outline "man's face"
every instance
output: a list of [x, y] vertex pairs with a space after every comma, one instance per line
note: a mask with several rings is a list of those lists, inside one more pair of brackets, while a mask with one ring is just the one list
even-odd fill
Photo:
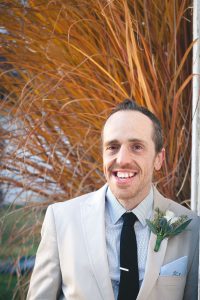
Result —
[[154, 142], [152, 138], [153, 134], [153, 126], [152, 122], [148, 117], [141, 113], [136, 111], [119, 111], [110, 116], [104, 127], [103, 134], [103, 165], [105, 177], [112, 192], [121, 203], [125, 203], [127, 201], [132, 203], [135, 208], [149, 193], [152, 181], [153, 171], [160, 169], [164, 158], [164, 149], [159, 153], [156, 154]]

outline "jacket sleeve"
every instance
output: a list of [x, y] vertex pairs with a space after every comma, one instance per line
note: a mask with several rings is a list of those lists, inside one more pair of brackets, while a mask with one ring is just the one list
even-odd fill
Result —
[[46, 213], [41, 232], [41, 241], [37, 251], [35, 264], [33, 272], [31, 277], [27, 300], [54, 300], [59, 298], [61, 287], [61, 275], [59, 258], [56, 231], [54, 215], [52, 206], [49, 206]]
[[200, 223], [200, 219], [198, 216], [196, 219], [196, 225], [194, 230], [195, 234], [193, 236], [193, 242], [190, 246], [192, 249], [194, 246], [194, 254], [192, 260], [192, 261], [187, 277], [183, 300], [197, 300], [198, 298], [198, 282], [199, 262], [199, 233], [200, 235], [199, 229]]

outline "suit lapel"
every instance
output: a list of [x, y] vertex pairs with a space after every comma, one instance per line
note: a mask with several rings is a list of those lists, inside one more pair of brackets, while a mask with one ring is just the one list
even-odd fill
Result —
[[[146, 265], [144, 279], [142, 284], [138, 295], [137, 300], [146, 300], [155, 284], [160, 272], [160, 269], [163, 264], [168, 242], [168, 238], [164, 239], [161, 244], [161, 246], [158, 252], [154, 252], [154, 248], [156, 241], [156, 235], [152, 233], [151, 233], [148, 247], [148, 251]], [[168, 201], [154, 188], [154, 209], [158, 207], [163, 211], [167, 210], [168, 206]]]
[[153, 287], [154, 286], [159, 275], [160, 269], [163, 263], [166, 251], [168, 240], [169, 239], [164, 239], [161, 244], [161, 246], [158, 252], [154, 252], [154, 248], [156, 241], [156, 236], [152, 233], [151, 233], [148, 250], [146, 266], [144, 278], [143, 282], [138, 295], [137, 300], [143, 300], [148, 299], [148, 295], [149, 295]]
[[[92, 271], [96, 280], [102, 300], [114, 300], [114, 296], [110, 279], [106, 248], [105, 227], [105, 196], [107, 185], [105, 185], [99, 190], [90, 195], [81, 205], [81, 215], [84, 237]], [[156, 236], [151, 232], [149, 243], [146, 266], [144, 278], [143, 282], [138, 295], [137, 300], [147, 300], [150, 293], [156, 282], [159, 275], [160, 269], [163, 264], [164, 259], [167, 247], [168, 239], [164, 239], [158, 252], [154, 252], [154, 248], [156, 240]], [[154, 187], [154, 209], [157, 207], [164, 211], [168, 208], [168, 202]]]
[[84, 200], [81, 207], [82, 219], [82, 223], [85, 241], [88, 254], [92, 271], [96, 280], [102, 299], [107, 300], [114, 300], [114, 298], [109, 272], [106, 248], [105, 227], [105, 194], [107, 185], [101, 188], [101, 189], [94, 193], [85, 201]]

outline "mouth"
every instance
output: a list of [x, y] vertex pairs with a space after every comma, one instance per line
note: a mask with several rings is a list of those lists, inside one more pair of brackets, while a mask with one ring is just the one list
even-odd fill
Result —
[[132, 182], [137, 175], [139, 173], [136, 171], [113, 171], [113, 176], [114, 176], [116, 181], [118, 182], [116, 183], [123, 184], [128, 184]]
[[128, 172], [116, 171], [112, 173], [114, 174], [114, 176], [121, 179], [132, 178], [136, 176], [137, 174], [137, 172]]

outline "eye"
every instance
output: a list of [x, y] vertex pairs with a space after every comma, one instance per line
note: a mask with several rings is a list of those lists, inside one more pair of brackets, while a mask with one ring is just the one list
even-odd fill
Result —
[[106, 148], [107, 151], [114, 152], [118, 150], [119, 146], [120, 145], [114, 144], [110, 144], [112, 145], [108, 145]]
[[108, 146], [107, 149], [109, 150], [113, 150], [117, 149], [117, 146], [115, 145], [110, 145], [112, 146]]
[[144, 149], [143, 145], [139, 144], [135, 144], [132, 146], [132, 150], [138, 152], [142, 151]]

